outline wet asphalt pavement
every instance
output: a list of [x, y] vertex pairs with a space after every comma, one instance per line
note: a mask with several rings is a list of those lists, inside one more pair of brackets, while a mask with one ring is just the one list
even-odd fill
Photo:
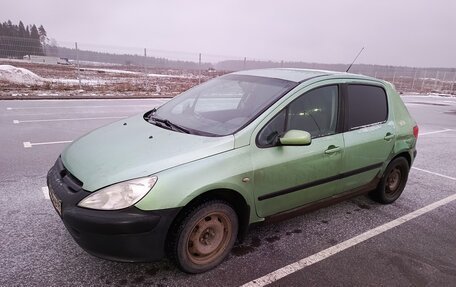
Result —
[[[166, 100], [18, 101], [0, 101], [0, 286], [238, 286], [267, 275], [280, 268], [331, 247], [456, 193], [456, 98], [408, 96], [402, 98], [419, 125], [418, 157], [410, 173], [407, 187], [398, 201], [391, 205], [381, 205], [363, 195], [329, 207], [274, 224], [263, 224], [252, 227], [244, 243], [235, 247], [227, 260], [217, 268], [204, 274], [190, 275], [181, 272], [166, 260], [148, 264], [117, 263], [96, 258], [83, 251], [71, 238], [42, 190], [46, 186], [45, 175], [63, 149], [66, 143], [93, 129], [124, 117], [147, 111]], [[454, 286], [456, 279], [456, 200], [446, 204], [407, 222], [273, 282], [274, 286]]]

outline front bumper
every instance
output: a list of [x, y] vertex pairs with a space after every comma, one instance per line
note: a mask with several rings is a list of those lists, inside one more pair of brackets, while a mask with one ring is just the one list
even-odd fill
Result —
[[143, 211], [133, 206], [122, 210], [109, 211], [95, 210], [78, 207], [77, 203], [91, 193], [82, 189], [82, 183], [72, 176], [64, 167], [60, 157], [55, 164], [49, 171], [47, 177], [47, 183], [53, 204], [67, 229], [78, 244], [89, 253], [102, 258], [118, 261], [137, 262], [160, 260], [165, 254], [165, 242], [170, 225], [181, 208], [168, 209], [153, 211]]

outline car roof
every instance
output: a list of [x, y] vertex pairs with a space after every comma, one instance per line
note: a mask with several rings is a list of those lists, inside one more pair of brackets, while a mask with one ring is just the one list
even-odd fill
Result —
[[281, 79], [296, 82], [301, 82], [315, 77], [337, 75], [351, 78], [374, 79], [370, 77], [342, 72], [321, 70], [306, 69], [290, 68], [270, 68], [268, 69], [260, 69], [240, 71], [233, 73], [239, 75], [245, 75], [265, 77]]

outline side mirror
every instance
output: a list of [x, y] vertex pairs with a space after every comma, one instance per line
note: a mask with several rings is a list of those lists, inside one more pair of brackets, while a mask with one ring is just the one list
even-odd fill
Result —
[[310, 133], [305, 131], [299, 130], [290, 130], [285, 133], [283, 137], [279, 138], [279, 141], [281, 145], [309, 145], [311, 142], [311, 137]]

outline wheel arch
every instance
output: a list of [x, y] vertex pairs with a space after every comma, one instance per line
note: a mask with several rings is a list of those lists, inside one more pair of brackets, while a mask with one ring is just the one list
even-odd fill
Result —
[[183, 220], [182, 216], [188, 208], [190, 208], [211, 200], [221, 200], [227, 202], [234, 210], [238, 216], [239, 226], [238, 234], [237, 238], [239, 242], [243, 241], [247, 233], [250, 222], [250, 216], [251, 208], [244, 197], [238, 192], [234, 190], [226, 188], [217, 188], [201, 193], [186, 204], [177, 215], [173, 221], [168, 232], [168, 237], [172, 233], [172, 229], [182, 220]]
[[[404, 189], [406, 185], [409, 171], [411, 167], [412, 158], [408, 151], [404, 151], [394, 156], [389, 162], [387, 166], [383, 173], [377, 188], [370, 192], [370, 196], [376, 201], [383, 204], [388, 204], [392, 203], [398, 199]], [[398, 165], [393, 165], [393, 162], [397, 160], [403, 165], [404, 171], [399, 173], [400, 177], [399, 182], [396, 187], [392, 182], [393, 187], [389, 186], [390, 182], [388, 181], [389, 175], [393, 174], [393, 168], [396, 169]], [[407, 171], [405, 166], [404, 159], [408, 166]]]
[[402, 157], [403, 157], [407, 160], [409, 167], [410, 170], [412, 163], [412, 158], [409, 152], [410, 151], [403, 151], [399, 153], [393, 157], [390, 161], [391, 162], [397, 158]]

